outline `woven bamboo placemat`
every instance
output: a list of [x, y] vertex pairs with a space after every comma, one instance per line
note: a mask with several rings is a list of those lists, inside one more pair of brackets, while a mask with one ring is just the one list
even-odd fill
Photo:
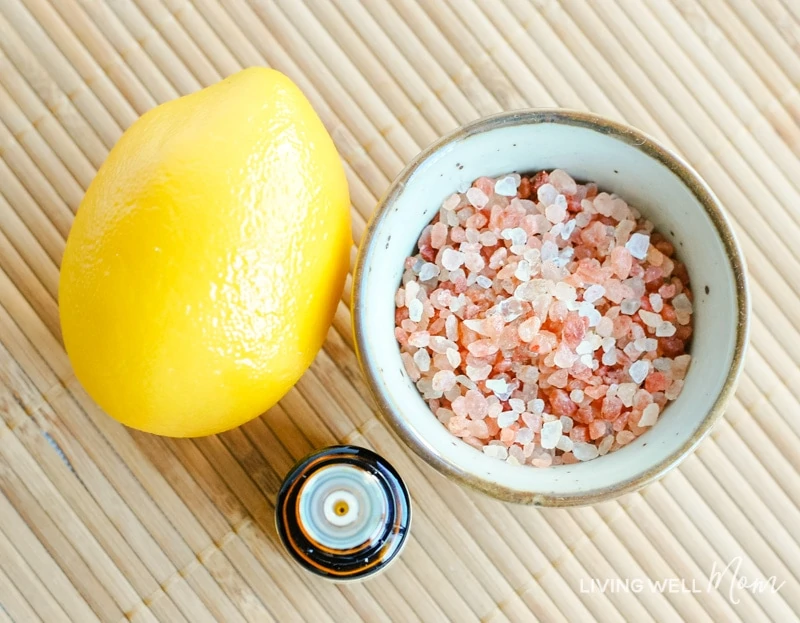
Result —
[[[800, 3], [795, 0], [237, 0], [0, 0], [0, 534], [0, 621], [279, 621], [648, 621], [792, 621], [800, 614], [800, 244]], [[75, 381], [61, 345], [56, 301], [59, 263], [73, 215], [90, 180], [123, 129], [155, 104], [198, 89], [248, 65], [270, 65], [292, 76], [314, 104], [347, 163], [356, 241], [378, 198], [405, 162], [441, 134], [481, 115], [527, 106], [559, 106], [590, 110], [637, 126], [675, 148], [705, 177], [728, 209], [749, 262], [753, 300], [752, 344], [737, 397], [712, 435], [680, 468], [641, 492], [590, 508], [550, 511], [505, 505], [457, 487], [420, 462], [377, 420], [353, 353], [346, 288], [327, 342], [309, 372], [277, 407], [240, 429], [212, 438], [174, 441], [128, 431], [101, 413]], [[363, 584], [335, 585], [307, 576], [278, 547], [272, 516], [278, 485], [294, 461], [312, 448], [349, 441], [373, 448], [394, 462], [412, 490], [416, 510], [412, 535], [403, 556], [388, 572]], [[748, 581], [774, 576], [776, 589], [743, 590], [731, 584], [736, 563]], [[615, 592], [599, 587], [614, 579], [646, 581]], [[733, 564], [715, 588], [713, 572]]]

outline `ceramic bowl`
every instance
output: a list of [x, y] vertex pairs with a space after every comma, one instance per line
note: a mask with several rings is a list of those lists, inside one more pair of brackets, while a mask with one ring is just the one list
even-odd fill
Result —
[[[402, 171], [380, 202], [362, 241], [355, 271], [352, 310], [358, 356], [371, 389], [386, 420], [409, 446], [442, 474], [503, 500], [549, 506], [567, 506], [600, 502], [641, 487], [664, 475], [694, 450], [723, 413], [742, 368], [748, 333], [748, 297], [743, 256], [719, 203], [706, 184], [683, 160], [638, 130], [588, 113], [560, 110], [512, 111], [472, 122], [429, 146]], [[667, 407], [655, 426], [626, 447], [588, 462], [541, 469], [511, 465], [486, 455], [453, 436], [433, 415], [405, 371], [394, 335], [394, 294], [399, 287], [405, 258], [414, 252], [417, 239], [447, 196], [458, 190], [463, 192], [476, 177], [562, 168], [579, 180], [596, 181], [601, 190], [617, 193], [642, 212], [675, 245], [677, 257], [686, 263], [694, 294], [694, 336], [689, 350], [693, 357], [681, 396]]]

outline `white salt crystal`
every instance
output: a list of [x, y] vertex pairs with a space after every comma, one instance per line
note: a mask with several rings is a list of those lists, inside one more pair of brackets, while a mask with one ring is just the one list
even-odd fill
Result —
[[636, 298], [629, 298], [622, 301], [620, 305], [620, 313], [627, 315], [632, 315], [638, 311], [641, 305], [640, 299]]
[[512, 197], [516, 195], [519, 181], [510, 175], [502, 178], [497, 181], [494, 188], [495, 193], [499, 195]]
[[662, 357], [654, 360], [653, 363], [655, 370], [662, 372], [665, 372], [671, 370], [672, 364], [672, 360], [668, 358]]
[[[446, 248], [441, 255], [441, 263], [444, 268], [449, 271], [454, 271], [463, 265], [466, 257], [464, 253], [455, 250], [451, 248]], [[451, 280], [453, 277], [451, 274]]]
[[562, 430], [564, 434], [568, 433], [572, 430], [574, 422], [571, 417], [567, 416], [560, 416], [560, 420], [562, 424]]
[[575, 389], [570, 392], [570, 399], [577, 404], [580, 404], [584, 399], [584, 392], [579, 389]]
[[[513, 245], [525, 245], [528, 239], [528, 235], [525, 230], [519, 227], [508, 229], [502, 231], [503, 238], [511, 241]], [[508, 232], [508, 236], [505, 236], [506, 232]]]
[[576, 225], [580, 228], [584, 228], [591, 221], [592, 217], [591, 215], [584, 211], [577, 214], [575, 218]]
[[662, 324], [663, 320], [659, 314], [641, 309], [639, 311], [639, 316], [646, 325], [651, 328], [655, 328]]
[[505, 394], [508, 390], [508, 383], [503, 379], [491, 379], [487, 380], [485, 384], [487, 388], [492, 391], [496, 394]]
[[496, 245], [498, 241], [497, 235], [491, 231], [485, 231], [480, 234], [479, 239], [480, 244], [491, 247]]
[[583, 339], [578, 345], [575, 350], [576, 354], [581, 355], [590, 355], [594, 352], [594, 348], [589, 340]]
[[455, 386], [445, 392], [444, 393], [444, 397], [451, 402], [457, 398], [461, 395], [461, 387]]
[[640, 352], [644, 352], [646, 347], [646, 339], [642, 337], [642, 338], [635, 339], [633, 342], [633, 346], [636, 350]]
[[413, 358], [414, 362], [418, 368], [422, 372], [426, 372], [430, 369], [431, 357], [426, 348], [420, 348], [414, 353]]
[[557, 246], [553, 241], [547, 240], [543, 244], [540, 250], [541, 258], [543, 262], [547, 261], [551, 261], [557, 258], [559, 250]]
[[516, 422], [519, 418], [520, 413], [513, 411], [504, 411], [499, 414], [497, 418], [497, 425], [501, 428], [506, 428], [510, 426]]
[[554, 292], [555, 298], [561, 301], [574, 301], [577, 297], [577, 292], [574, 287], [564, 282], [559, 282], [555, 285]]
[[644, 408], [638, 425], [641, 427], [653, 426], [656, 422], [659, 414], [660, 408], [657, 403], [651, 403]]
[[479, 275], [476, 280], [476, 284], [482, 288], [487, 289], [491, 287], [493, 282], [490, 278], [484, 275]]
[[676, 327], [671, 323], [667, 321], [664, 321], [657, 326], [655, 333], [656, 337], [669, 337], [673, 336], [676, 332]]
[[468, 200], [470, 204], [480, 209], [486, 206], [489, 200], [486, 194], [478, 188], [472, 187], [467, 190], [466, 195]]
[[576, 227], [576, 223], [575, 218], [567, 222], [564, 226], [561, 232], [561, 236], [563, 240], [568, 240], [574, 231]]
[[508, 457], [508, 453], [507, 448], [503, 445], [485, 445], [483, 449], [484, 454], [493, 458], [504, 460]]
[[605, 289], [602, 285], [594, 284], [585, 289], [583, 296], [584, 301], [594, 303], [605, 295]]
[[478, 388], [473, 381], [468, 377], [464, 375], [459, 375], [456, 377], [456, 381], [467, 389], [471, 389], [473, 390]]
[[472, 381], [476, 382], [481, 381], [487, 379], [492, 370], [492, 366], [488, 364], [480, 366], [476, 366], [466, 365], [466, 374], [468, 378]]
[[651, 338], [645, 338], [645, 352], [653, 352], [657, 350], [658, 344], [658, 340]]
[[628, 371], [631, 378], [637, 385], [642, 383], [648, 375], [649, 369], [649, 363], [645, 360], [640, 360], [632, 363]]
[[508, 403], [512, 410], [516, 412], [521, 413], [525, 410], [525, 401], [520, 399], [512, 399], [508, 401]]
[[532, 301], [538, 296], [544, 294], [548, 294], [553, 286], [552, 282], [540, 279], [536, 279], [521, 284], [514, 290], [514, 297], [523, 301]]
[[455, 369], [461, 362], [461, 356], [459, 352], [455, 349], [448, 349], [446, 352], [446, 356], [451, 366]]
[[560, 420], [554, 420], [543, 424], [541, 431], [541, 447], [545, 449], [551, 449], [555, 448], [562, 434], [562, 424]]
[[405, 285], [405, 305], [408, 307], [413, 300], [417, 298], [420, 288], [419, 284], [415, 281], [411, 281]]
[[596, 327], [600, 321], [602, 317], [599, 311], [596, 310], [592, 302], [585, 301], [580, 304], [578, 311], [579, 315], [588, 318], [590, 327]]
[[587, 461], [595, 459], [599, 455], [598, 448], [593, 444], [580, 442], [582, 443], [575, 443], [572, 451], [574, 456], [580, 461]]
[[453, 342], [441, 336], [431, 336], [430, 341], [430, 347], [433, 352], [440, 354], [445, 354], [448, 349], [457, 349], [457, 345]]
[[611, 447], [614, 441], [614, 435], [609, 435], [604, 437], [598, 446], [598, 454], [602, 456], [603, 455], [607, 454]]
[[416, 275], [418, 275], [422, 267], [426, 263], [424, 259], [420, 257], [415, 260], [415, 261], [412, 267], [412, 272]]
[[414, 298], [408, 306], [409, 315], [409, 319], [414, 322], [418, 322], [421, 320], [423, 312], [423, 304], [421, 300]]
[[615, 338], [611, 337], [607, 337], [602, 339], [601, 346], [604, 352], [608, 352], [616, 348], [616, 342]]
[[519, 444], [525, 444], [530, 443], [533, 439], [534, 435], [533, 431], [529, 428], [523, 426], [517, 433], [515, 437], [515, 442]]
[[535, 399], [528, 402], [528, 409], [531, 413], [538, 414], [543, 413], [544, 409], [544, 401], [541, 399]]
[[661, 296], [657, 293], [651, 293], [649, 296], [649, 300], [652, 308], [654, 312], [659, 313], [663, 310], [663, 301]]
[[511, 465], [518, 466], [522, 464], [517, 457], [511, 455], [506, 459], [506, 463]]
[[537, 200], [545, 206], [552, 205], [559, 194], [558, 190], [550, 183], [545, 183], [537, 189]]
[[617, 364], [617, 352], [615, 348], [603, 353], [602, 360], [603, 365], [610, 366]]
[[457, 325], [458, 321], [456, 315], [451, 314], [446, 317], [445, 322], [445, 331], [447, 339], [453, 342], [458, 342], [458, 330]]
[[519, 280], [524, 282], [530, 280], [532, 272], [532, 268], [530, 262], [523, 259], [518, 264], [514, 276]]
[[421, 269], [419, 275], [420, 281], [427, 281], [439, 275], [439, 268], [436, 264], [430, 263], [425, 263]]
[[572, 440], [566, 435], [562, 435], [559, 439], [556, 445], [556, 448], [565, 452], [569, 452], [573, 450], [574, 445]]
[[639, 233], [634, 233], [630, 238], [625, 245], [625, 246], [630, 252], [633, 257], [642, 260], [646, 258], [650, 242], [650, 236]]

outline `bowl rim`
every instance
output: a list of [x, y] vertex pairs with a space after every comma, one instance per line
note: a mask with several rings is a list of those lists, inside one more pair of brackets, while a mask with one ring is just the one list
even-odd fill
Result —
[[[548, 507], [569, 507], [599, 503], [639, 489], [659, 479], [691, 454], [725, 412], [743, 368], [749, 336], [750, 299], [747, 281], [745, 260], [734, 231], [717, 198], [703, 179], [684, 159], [641, 130], [589, 112], [558, 108], [530, 108], [499, 113], [477, 119], [443, 136], [425, 148], [407, 164], [390, 185], [373, 212], [359, 247], [354, 273], [351, 303], [351, 315], [356, 354], [372, 394], [384, 419], [407, 445], [420, 457], [439, 472], [462, 484], [504, 501]], [[636, 148], [665, 166], [681, 180], [705, 209], [721, 239], [735, 279], [738, 321], [733, 359], [723, 386], [713, 405], [692, 436], [681, 448], [642, 474], [603, 489], [569, 496], [557, 496], [516, 489], [485, 480], [466, 471], [459, 465], [441, 457], [413, 433], [402, 416], [384, 394], [377, 379], [381, 376], [368, 344], [368, 338], [361, 329], [366, 308], [362, 302], [366, 259], [374, 249], [375, 235], [408, 181], [421, 164], [441, 150], [468, 137], [502, 127], [542, 123], [578, 126], [605, 134]]]

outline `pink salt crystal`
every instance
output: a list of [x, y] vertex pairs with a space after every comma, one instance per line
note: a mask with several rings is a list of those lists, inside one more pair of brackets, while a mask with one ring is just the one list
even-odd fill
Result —
[[505, 427], [500, 432], [500, 439], [506, 446], [510, 446], [513, 442], [515, 438], [516, 434], [516, 430], [509, 427]]
[[481, 392], [477, 390], [468, 390], [465, 395], [466, 406], [469, 416], [473, 419], [481, 419], [487, 416], [488, 410], [488, 402]]
[[568, 379], [568, 370], [562, 369], [552, 373], [548, 378], [548, 382], [551, 386], [563, 389], [567, 385]]
[[617, 433], [616, 437], [616, 441], [619, 445], [623, 446], [628, 444], [636, 438], [635, 434], [628, 430], [622, 430]]
[[590, 439], [594, 441], [599, 438], [604, 436], [608, 432], [609, 424], [604, 420], [598, 419], [591, 422], [588, 427]]
[[691, 361], [691, 356], [687, 354], [675, 357], [672, 361], [671, 372], [672, 378], [681, 380], [684, 379], [690, 363]]
[[577, 191], [577, 185], [574, 179], [566, 172], [560, 169], [554, 169], [549, 175], [549, 183], [553, 185], [558, 192], [567, 195], [574, 195]]
[[548, 453], [544, 452], [540, 454], [534, 454], [531, 458], [531, 464], [535, 467], [543, 468], [548, 467], [553, 463], [553, 456]]
[[411, 379], [415, 382], [420, 379], [420, 372], [412, 357], [409, 353], [401, 353], [401, 358], [404, 365], [406, 371]]
[[559, 204], [554, 204], [547, 207], [545, 211], [545, 215], [548, 220], [552, 223], [561, 223], [565, 219], [567, 212], [566, 206]]
[[480, 189], [482, 192], [488, 196], [490, 196], [494, 193], [495, 185], [495, 180], [492, 178], [483, 176], [476, 179], [473, 183], [473, 187]]
[[433, 377], [432, 382], [432, 386], [435, 391], [446, 391], [454, 387], [456, 382], [454, 373], [449, 370], [439, 370]]
[[569, 347], [566, 343], [562, 342], [556, 350], [554, 364], [560, 368], [570, 368], [576, 361], [578, 357]]
[[602, 401], [601, 416], [604, 420], [615, 420], [621, 413], [623, 406], [622, 401], [617, 397], [607, 397]]
[[571, 401], [567, 393], [561, 389], [554, 389], [549, 391], [549, 396], [552, 412], [555, 415], [561, 416], [562, 415], [570, 416], [577, 411], [577, 407], [574, 402]]
[[408, 344], [415, 347], [427, 347], [429, 343], [430, 338], [430, 334], [426, 331], [417, 331], [412, 333], [408, 337]]
[[642, 415], [638, 423], [639, 427], [648, 427], [654, 425], [656, 422], [660, 411], [659, 406], [655, 403], [651, 403], [644, 408]]
[[611, 217], [613, 210], [613, 200], [608, 193], [603, 192], [598, 194], [593, 201], [596, 210], [601, 216]]
[[623, 280], [628, 278], [632, 267], [633, 259], [628, 249], [622, 246], [618, 246], [613, 248], [610, 255], [611, 267], [618, 278]]
[[478, 357], [486, 357], [495, 353], [499, 350], [498, 344], [490, 339], [481, 339], [471, 343], [467, 348], [469, 352]]
[[486, 422], [482, 419], [468, 421], [467, 428], [471, 435], [479, 439], [486, 439], [490, 436], [488, 427]]
[[448, 229], [444, 223], [439, 222], [434, 224], [431, 231], [431, 246], [435, 249], [439, 249], [446, 244]]
[[543, 418], [539, 415], [526, 412], [521, 413], [521, 418], [527, 427], [535, 433], [540, 431], [543, 423]]

